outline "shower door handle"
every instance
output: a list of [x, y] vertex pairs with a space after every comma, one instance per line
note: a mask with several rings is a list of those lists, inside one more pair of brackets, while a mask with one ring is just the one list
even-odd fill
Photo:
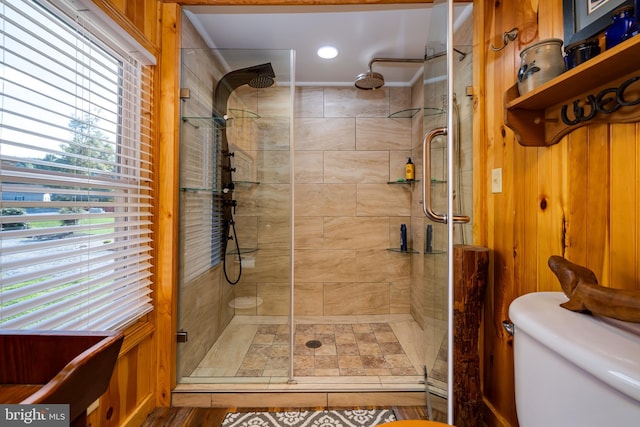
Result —
[[[446, 224], [448, 220], [448, 218], [446, 214], [439, 213], [434, 211], [431, 204], [431, 174], [430, 147], [433, 139], [439, 136], [447, 135], [447, 127], [439, 127], [428, 132], [423, 139], [423, 157], [422, 178], [423, 184], [422, 188], [423, 206], [423, 211], [426, 217], [435, 222]], [[470, 217], [463, 215], [453, 214], [453, 219], [454, 223], [467, 223], [470, 221]]]

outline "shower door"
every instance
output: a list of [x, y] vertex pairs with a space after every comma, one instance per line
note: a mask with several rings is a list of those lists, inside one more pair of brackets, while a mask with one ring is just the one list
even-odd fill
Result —
[[182, 50], [181, 84], [180, 187], [180, 267], [179, 284], [177, 370], [179, 383], [250, 383], [287, 382], [291, 376], [290, 344], [292, 279], [292, 187], [291, 182], [293, 79], [293, 52], [289, 50], [186, 49]]
[[453, 382], [452, 355], [453, 329], [453, 244], [470, 244], [470, 219], [464, 214], [468, 214], [472, 205], [471, 185], [472, 99], [465, 94], [472, 83], [472, 57], [471, 52], [472, 4], [453, 5], [451, 1], [434, 3], [429, 42], [427, 46], [424, 70], [424, 105], [422, 153], [422, 176], [418, 177], [422, 184], [422, 195], [424, 243], [423, 274], [424, 296], [425, 371], [429, 392], [447, 399], [448, 423], [453, 424], [452, 396]]

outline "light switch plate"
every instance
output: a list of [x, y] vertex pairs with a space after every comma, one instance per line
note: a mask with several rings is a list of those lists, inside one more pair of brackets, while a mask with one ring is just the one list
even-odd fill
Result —
[[497, 169], [492, 169], [492, 179], [491, 183], [492, 193], [501, 193], [502, 191], [502, 169], [500, 168], [495, 168]]

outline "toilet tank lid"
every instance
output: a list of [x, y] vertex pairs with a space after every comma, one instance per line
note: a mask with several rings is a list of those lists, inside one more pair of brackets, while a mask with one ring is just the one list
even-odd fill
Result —
[[640, 324], [620, 321], [593, 315], [573, 312], [558, 306], [568, 299], [562, 292], [538, 292], [520, 296], [512, 302], [509, 308], [509, 316], [515, 327], [514, 342], [517, 343], [518, 333], [526, 333], [563, 357], [636, 401], [640, 401]]

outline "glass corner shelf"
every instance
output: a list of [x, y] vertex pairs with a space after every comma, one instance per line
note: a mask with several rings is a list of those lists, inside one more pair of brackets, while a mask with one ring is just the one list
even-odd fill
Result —
[[228, 113], [232, 116], [229, 118], [260, 118], [261, 116], [254, 112], [246, 110], [229, 108]]
[[253, 253], [258, 251], [258, 248], [240, 248], [240, 250], [232, 250], [227, 253], [229, 255], [237, 255], [239, 251], [240, 255], [244, 254]]
[[206, 192], [208, 193], [220, 191], [221, 190], [216, 190], [212, 188], [207, 188], [201, 187], [203, 188], [189, 187], [180, 187], [180, 191], [183, 192]]
[[198, 129], [202, 128], [206, 129], [215, 127], [216, 121], [213, 117], [194, 117], [182, 116], [181, 119], [183, 123], [189, 124], [195, 128]]
[[420, 108], [409, 108], [392, 113], [387, 117], [390, 118], [410, 118], [414, 117], [416, 113], [420, 111]]
[[410, 254], [418, 254], [421, 253], [411, 248], [406, 249], [408, 250], [403, 250], [399, 248], [389, 248], [386, 250], [393, 252], [405, 253]]
[[431, 108], [425, 107], [424, 110], [424, 117], [431, 116], [433, 116], [443, 114], [446, 112], [444, 109], [436, 108]]
[[258, 181], [251, 181], [239, 180], [237, 181], [232, 181], [237, 185], [258, 185], [261, 183]]
[[421, 182], [418, 180], [409, 180], [411, 181], [405, 180], [399, 180], [395, 181], [388, 181], [387, 184], [410, 184], [418, 182]]
[[446, 251], [438, 250], [431, 250], [433, 251], [425, 252], [424, 254], [425, 256], [429, 255], [433, 255], [444, 254], [446, 253]]

